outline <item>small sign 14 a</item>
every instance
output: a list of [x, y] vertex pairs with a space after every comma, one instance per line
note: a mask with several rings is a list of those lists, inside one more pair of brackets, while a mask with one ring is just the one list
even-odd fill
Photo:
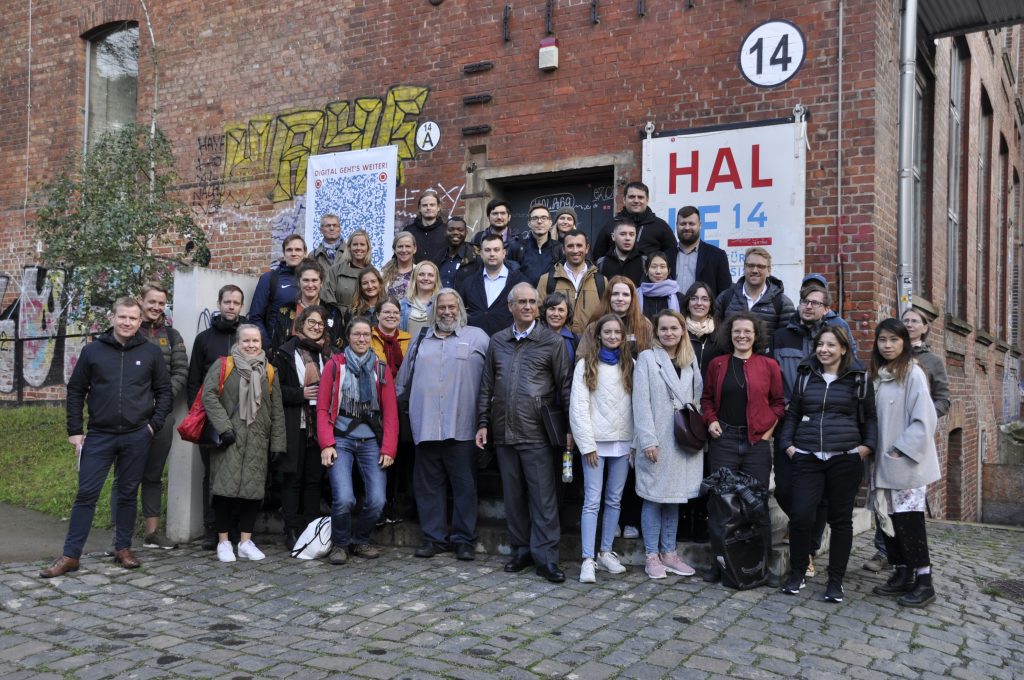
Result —
[[759, 25], [749, 32], [742, 43], [739, 55], [739, 66], [742, 74], [752, 85], [769, 88], [780, 86], [792, 78], [799, 70], [804, 62], [806, 50], [804, 35], [795, 24], [784, 20], [772, 20]]

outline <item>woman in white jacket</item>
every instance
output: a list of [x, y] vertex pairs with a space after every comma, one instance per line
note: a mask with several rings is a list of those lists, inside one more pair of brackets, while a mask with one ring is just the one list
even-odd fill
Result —
[[645, 571], [650, 579], [664, 579], [667, 572], [690, 577], [696, 571], [678, 556], [676, 551], [679, 505], [697, 497], [703, 473], [703, 452], [685, 450], [676, 443], [674, 435], [674, 413], [687, 402], [698, 407], [703, 387], [699, 366], [686, 330], [685, 319], [678, 311], [664, 309], [654, 317], [655, 337], [654, 348], [642, 352], [638, 358], [634, 383], [633, 402], [636, 447], [642, 454], [636, 456], [636, 491], [643, 500], [642, 531], [646, 554]]
[[[619, 518], [621, 501], [629, 467], [629, 457], [632, 453], [633, 425], [631, 402], [633, 359], [629, 351], [622, 351], [625, 331], [622, 321], [615, 315], [609, 314], [600, 318], [587, 332], [591, 335], [587, 350], [576, 363], [570, 400], [570, 424], [575, 442], [583, 458], [584, 484], [584, 498], [581, 521], [582, 563], [579, 581], [583, 583], [596, 583], [595, 569], [599, 567], [615, 574], [626, 571], [612, 547]], [[595, 560], [595, 538], [602, 491], [604, 485], [604, 512], [600, 548]], [[603, 480], [607, 469], [607, 484]]]
[[878, 422], [878, 443], [872, 479], [872, 503], [880, 520], [888, 519], [892, 527], [883, 527], [889, 561], [896, 567], [893, 575], [886, 583], [873, 588], [874, 594], [895, 597], [901, 606], [923, 607], [935, 600], [925, 525], [927, 485], [940, 479], [941, 475], [934, 439], [937, 417], [929, 390], [928, 378], [913, 358], [913, 350], [907, 327], [894, 317], [882, 321], [876, 329], [871, 364], [875, 385], [875, 399]]

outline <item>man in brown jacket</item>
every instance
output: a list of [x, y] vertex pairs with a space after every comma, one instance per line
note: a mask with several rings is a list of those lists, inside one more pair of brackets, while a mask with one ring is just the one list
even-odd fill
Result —
[[543, 298], [554, 292], [563, 292], [573, 304], [573, 320], [571, 326], [572, 331], [578, 335], [582, 334], [593, 315], [599, 307], [606, 283], [605, 277], [599, 273], [597, 267], [588, 262], [589, 244], [587, 237], [582, 231], [574, 230], [565, 234], [563, 242], [564, 261], [556, 264], [546, 273], [542, 275], [538, 283], [538, 288]]

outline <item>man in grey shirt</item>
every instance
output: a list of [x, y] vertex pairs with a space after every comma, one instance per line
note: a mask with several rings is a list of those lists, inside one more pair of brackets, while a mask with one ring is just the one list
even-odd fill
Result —
[[[476, 542], [477, 498], [476, 410], [489, 337], [483, 330], [467, 325], [467, 313], [460, 295], [452, 288], [444, 288], [437, 294], [429, 313], [425, 332], [410, 344], [396, 381], [396, 388], [400, 397], [408, 397], [410, 423], [416, 451], [413, 473], [413, 485], [423, 540], [414, 555], [427, 558], [448, 550], [451, 543], [459, 560], [473, 560]], [[446, 478], [452, 486], [453, 506], [450, 544], [446, 527]]]

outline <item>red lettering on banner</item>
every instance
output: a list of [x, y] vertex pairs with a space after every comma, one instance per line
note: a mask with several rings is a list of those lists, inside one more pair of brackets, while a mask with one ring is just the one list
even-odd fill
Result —
[[[733, 184], [734, 188], [739, 189], [743, 188], [738, 169], [737, 168], [730, 148], [724, 147], [719, 150], [714, 164], [709, 182], [707, 187], [707, 191], [713, 191], [717, 184], [729, 182]], [[724, 175], [722, 171], [723, 165], [728, 166], [728, 170]]]
[[751, 186], [755, 188], [760, 187], [769, 187], [773, 185], [773, 178], [762, 178], [760, 174], [760, 144], [752, 145], [751, 165], [752, 179]]
[[695, 194], [698, 190], [698, 175], [699, 167], [698, 163], [699, 157], [697, 149], [691, 152], [690, 166], [677, 167], [677, 153], [673, 152], [669, 156], [669, 194], [674, 194], [677, 192], [676, 185], [676, 180], [678, 176], [685, 175], [690, 175], [690, 192]]

